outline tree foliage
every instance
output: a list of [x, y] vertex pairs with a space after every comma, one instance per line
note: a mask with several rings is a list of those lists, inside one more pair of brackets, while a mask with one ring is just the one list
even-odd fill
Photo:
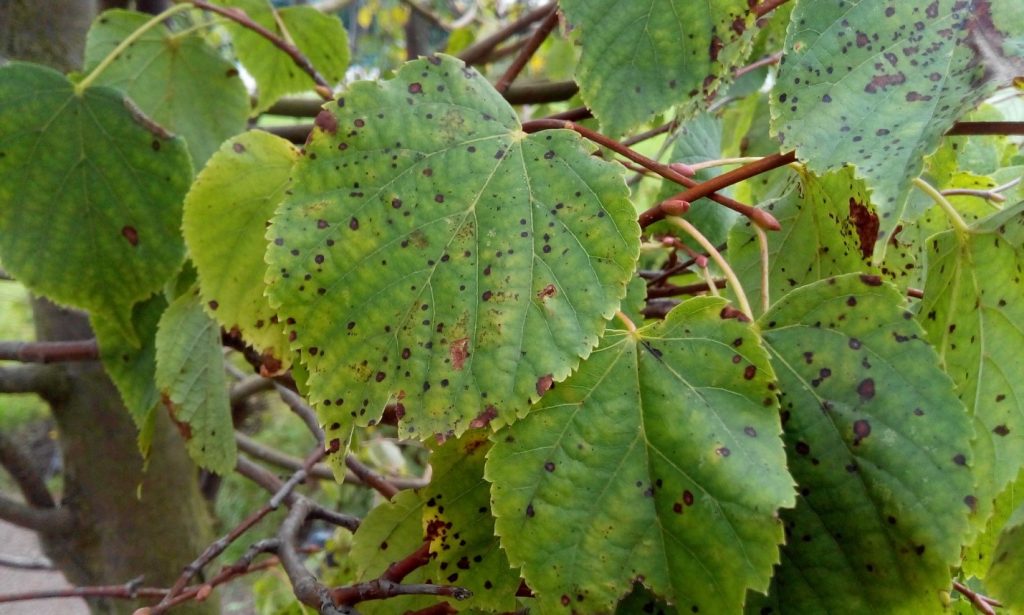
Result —
[[[433, 482], [372, 509], [342, 555], [355, 560], [345, 584], [385, 579], [418, 548], [429, 554], [404, 581], [444, 590], [359, 606], [373, 612], [428, 608], [440, 598], [471, 612], [607, 613], [659, 607], [687, 612], [919, 613], [987, 605], [964, 581], [1024, 610], [1018, 476], [1024, 463], [1024, 192], [1021, 141], [999, 134], [1021, 117], [1019, 90], [1024, 73], [1024, 6], [1014, 0], [712, 2], [561, 0], [562, 26], [518, 55], [534, 80], [565, 72], [577, 82], [583, 112], [548, 98], [516, 105], [507, 84], [521, 67], [474, 55], [465, 30], [451, 32], [448, 49], [406, 63], [376, 80], [347, 79], [350, 53], [345, 24], [306, 5], [279, 10], [262, 1], [179, 4], [157, 19], [121, 10], [102, 14], [90, 33], [84, 74], [65, 75], [23, 62], [0, 67], [0, 260], [31, 291], [90, 312], [106, 365], [140, 428], [142, 449], [153, 410], [170, 410], [197, 464], [223, 475], [237, 460], [220, 342], [231, 338], [263, 374], [293, 385], [315, 409], [336, 477], [345, 475], [346, 456], [375, 424], [396, 424], [399, 438], [429, 442]], [[305, 91], [323, 96], [308, 137], [297, 142], [244, 127], [287, 94]], [[963, 120], [984, 116], [990, 136], [948, 137], [984, 130]], [[251, 75], [256, 94], [250, 103], [239, 72]]]

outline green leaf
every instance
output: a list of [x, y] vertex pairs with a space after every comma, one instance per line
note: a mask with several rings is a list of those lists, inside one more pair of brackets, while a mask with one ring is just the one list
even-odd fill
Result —
[[1024, 286], [1019, 271], [1024, 265], [1024, 248], [1002, 238], [1002, 230], [1008, 219], [1021, 219], [1021, 205], [974, 224], [970, 233], [946, 231], [928, 240], [928, 275], [918, 318], [938, 351], [944, 368], [956, 385], [956, 392], [973, 416], [976, 436], [974, 446], [979, 498], [990, 500], [1017, 476], [1024, 463], [1024, 381], [1019, 377], [1024, 371], [1024, 358], [1019, 351], [1024, 343]]
[[155, 383], [156, 357], [155, 339], [159, 320], [169, 304], [162, 293], [158, 293], [149, 299], [135, 305], [132, 315], [132, 326], [140, 343], [125, 336], [117, 324], [96, 313], [92, 316], [91, 323], [99, 345], [103, 365], [120, 392], [124, 404], [140, 430], [140, 448], [144, 457], [148, 455], [149, 441], [144, 428], [161, 400]]
[[609, 330], [600, 346], [570, 379], [546, 393], [533, 414], [494, 435], [485, 475], [491, 481], [497, 531], [513, 565], [521, 566], [527, 583], [538, 597], [541, 612], [561, 612], [570, 605], [581, 613], [609, 612], [636, 580], [687, 612], [722, 613], [740, 612], [748, 588], [765, 592], [783, 535], [776, 509], [793, 505], [794, 495], [781, 444], [773, 372], [753, 327], [724, 316], [725, 299], [704, 296], [680, 304], [664, 321], [642, 328], [636, 335]]
[[183, 229], [189, 252], [198, 270], [202, 302], [211, 316], [226, 330], [237, 328], [245, 339], [265, 355], [264, 363], [272, 372], [275, 364], [285, 368], [290, 361], [287, 341], [264, 295], [266, 241], [264, 235], [267, 223], [285, 194], [299, 151], [285, 140], [262, 131], [251, 131], [224, 144], [196, 179], [185, 201]]
[[[235, 67], [225, 59], [196, 31], [173, 32], [162, 25], [147, 31], [99, 75], [95, 83], [121, 89], [148, 115], [163, 127], [184, 137], [196, 168], [201, 168], [224, 140], [245, 130], [249, 107], [249, 95]], [[151, 16], [129, 11], [115, 10], [105, 12], [96, 19], [88, 34], [85, 55], [85, 71], [91, 71], [120, 43], [149, 20]]]
[[198, 288], [177, 298], [167, 309], [160, 321], [156, 336], [156, 383], [175, 421], [186, 440], [189, 453], [196, 463], [218, 474], [229, 474], [234, 468], [236, 452], [219, 329], [215, 322], [207, 316], [200, 304]]
[[[771, 305], [794, 289], [831, 276], [870, 269], [870, 256], [878, 229], [877, 216], [873, 220], [863, 183], [854, 179], [850, 171], [843, 171], [819, 177], [804, 169], [796, 171], [784, 195], [758, 206], [770, 212], [782, 225], [782, 231], [767, 234], [769, 263], [769, 296]], [[755, 300], [762, 290], [762, 264], [759, 241], [748, 219], [742, 217], [733, 227], [729, 234], [728, 252], [730, 261], [751, 301], [759, 307], [762, 303]], [[850, 219], [855, 213], [862, 224], [858, 226]], [[859, 231], [863, 233], [865, 244], [861, 243]]]
[[180, 232], [181, 202], [191, 179], [191, 165], [183, 140], [172, 138], [137, 111], [123, 95], [106, 87], [92, 87], [77, 95], [72, 84], [61, 74], [46, 67], [12, 62], [0, 68], [0, 256], [9, 272], [32, 290], [59, 303], [75, 305], [113, 320], [131, 342], [136, 341], [130, 323], [133, 304], [157, 291], [179, 267], [185, 254]]
[[[961, 115], [985, 98], [996, 86], [975, 53], [980, 39], [988, 45], [1002, 37], [986, 20], [978, 18], [978, 3], [944, 0], [929, 3], [865, 0], [858, 2], [799, 2], [794, 9], [777, 84], [772, 93], [773, 125], [786, 148], [796, 148], [799, 158], [818, 174], [851, 163], [872, 190], [872, 200], [882, 216], [882, 228], [886, 235], [899, 223], [911, 180], [921, 173], [923, 157], [935, 149], [943, 135]], [[878, 242], [882, 252], [886, 242]], [[993, 0], [1010, 3], [1017, 0]]]
[[639, 253], [638, 228], [620, 169], [590, 155], [575, 133], [559, 130], [526, 135], [511, 108], [479, 74], [451, 58], [437, 56], [408, 63], [391, 82], [357, 84], [318, 118], [318, 126], [296, 170], [293, 192], [281, 205], [268, 232], [268, 294], [309, 370], [310, 396], [331, 438], [347, 444], [353, 425], [373, 423], [389, 399], [399, 399], [403, 410], [401, 434], [419, 436], [453, 431], [457, 436], [472, 426], [502, 425], [527, 412], [530, 400], [569, 375], [579, 358], [588, 355], [625, 293]]
[[570, 23], [577, 28], [582, 51], [576, 77], [584, 100], [602, 124], [603, 130], [614, 137], [637, 127], [675, 105], [682, 105], [686, 116], [703, 107], [735, 67], [744, 61], [750, 48], [754, 19], [746, 0], [711, 0], [707, 2], [693, 2], [686, 0], [561, 0], [560, 5]]
[[458, 603], [460, 608], [478, 608], [492, 611], [505, 612], [515, 610], [515, 595], [520, 583], [519, 571], [511, 566], [495, 535], [494, 520], [491, 513], [490, 484], [483, 479], [485, 456], [492, 447], [484, 430], [475, 430], [456, 440], [450, 440], [433, 451], [431, 462], [436, 474], [422, 496], [425, 502], [423, 524], [426, 536], [432, 540], [431, 552], [436, 554], [432, 576], [436, 582], [456, 585], [470, 589], [474, 597]]
[[1000, 537], [991, 568], [985, 578], [986, 586], [990, 588], [996, 598], [1002, 600], [1009, 613], [1015, 613], [1024, 608], [1024, 585], [1021, 574], [1024, 569], [1024, 505], [1016, 510], [1007, 523]]
[[[349, 60], [349, 50], [346, 28], [336, 16], [326, 14], [311, 6], [294, 6], [275, 11], [267, 0], [220, 0], [220, 4], [241, 8], [255, 22], [294, 44], [310, 61], [316, 70], [332, 85], [339, 83], [344, 79]], [[259, 101], [253, 113], [263, 112], [284, 95], [312, 90], [315, 85], [311, 77], [294, 63], [293, 59], [259, 34], [236, 24], [228, 24], [234, 49], [239, 59], [257, 83]]]
[[968, 516], [977, 501], [972, 489], [969, 419], [948, 378], [939, 368], [937, 354], [925, 341], [900, 292], [877, 277], [853, 274], [832, 278], [793, 291], [760, 319], [779, 381], [789, 466], [802, 494], [794, 510], [783, 512], [787, 541], [769, 599], [783, 612], [814, 613], [929, 613], [941, 611], [941, 596], [950, 589], [949, 566], [959, 559], [960, 544], [968, 528]]
[[1013, 512], [1024, 504], [1024, 473], [1022, 473], [997, 496], [993, 503], [993, 513], [986, 521], [979, 534], [964, 552], [961, 572], [966, 576], [973, 576], [983, 579], [994, 562], [994, 557], [1001, 534]]

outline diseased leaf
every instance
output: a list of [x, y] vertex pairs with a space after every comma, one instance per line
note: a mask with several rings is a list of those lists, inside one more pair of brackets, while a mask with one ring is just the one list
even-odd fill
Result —
[[[791, 180], [785, 194], [758, 206], [770, 212], [781, 223], [782, 231], [767, 234], [769, 263], [769, 297], [772, 304], [796, 288], [835, 275], [868, 270], [878, 230], [878, 220], [872, 211], [862, 182], [853, 178], [851, 171], [840, 171], [820, 178], [807, 170], [799, 170]], [[731, 263], [752, 303], [760, 307], [761, 302], [753, 300], [760, 294], [762, 286], [762, 264], [759, 241], [748, 219], [738, 219], [729, 234], [728, 252]]]
[[750, 49], [754, 20], [747, 0], [711, 0], [707, 2], [692, 2], [685, 0], [563, 0], [559, 3], [569, 23], [577, 28], [582, 51], [576, 76], [584, 100], [600, 121], [605, 132], [613, 136], [618, 136], [648, 121], [654, 116], [678, 104], [688, 116], [706, 105], [706, 101], [731, 74], [732, 69], [744, 61]]
[[400, 403], [402, 436], [423, 436], [505, 424], [526, 413], [529, 404], [588, 355], [624, 295], [639, 253], [638, 228], [620, 170], [590, 155], [573, 132], [558, 130], [525, 135], [512, 109], [479, 74], [451, 58], [433, 57], [408, 63], [391, 82], [356, 84], [316, 120], [319, 126], [296, 169], [293, 192], [279, 208], [268, 234], [268, 296], [287, 326], [294, 350], [302, 349], [309, 376], [310, 396], [331, 439], [347, 444], [353, 425], [374, 423], [389, 398]]
[[988, 570], [994, 563], [994, 555], [1003, 530], [1006, 526], [1011, 515], [1024, 504], [1024, 472], [1012, 482], [995, 498], [992, 508], [992, 514], [985, 522], [984, 526], [980, 528], [980, 532], [969, 547], [965, 548], [961, 568], [963, 575], [977, 577], [983, 579], [987, 574]]
[[[185, 137], [195, 168], [200, 169], [224, 140], [245, 130], [249, 107], [249, 95], [235, 66], [220, 56], [198, 32], [189, 30], [177, 32], [160, 25], [147, 31], [100, 73], [96, 83], [113, 87], [123, 91], [150, 117], [166, 129]], [[92, 70], [118, 45], [150, 19], [151, 15], [121, 10], [103, 12], [96, 20], [88, 33], [85, 55], [85, 70]]]
[[794, 495], [781, 444], [773, 373], [753, 327], [724, 317], [725, 299], [704, 296], [682, 303], [663, 321], [642, 328], [635, 336], [621, 331], [607, 331], [601, 345], [570, 379], [546, 393], [533, 414], [495, 434], [485, 476], [491, 481], [497, 532], [512, 564], [522, 567], [524, 578], [538, 598], [541, 612], [609, 612], [637, 581], [687, 612], [728, 613], [740, 611], [748, 588], [765, 592], [783, 535], [776, 509], [794, 504]]
[[140, 431], [139, 448], [144, 457], [148, 455], [149, 443], [145, 428], [160, 400], [155, 382], [156, 356], [155, 340], [158, 323], [168, 304], [163, 294], [159, 293], [135, 306], [132, 315], [132, 325], [137, 341], [127, 338], [120, 328], [100, 314], [94, 314], [90, 320], [100, 348], [101, 358], [105, 369], [117, 387], [125, 406]]
[[300, 152], [285, 140], [262, 131], [251, 131], [224, 144], [196, 179], [185, 201], [183, 231], [188, 248], [199, 274], [202, 303], [210, 315], [227, 330], [238, 329], [246, 341], [264, 353], [264, 365], [268, 372], [276, 372], [290, 363], [287, 340], [264, 294], [266, 240], [264, 234], [268, 222], [290, 183], [291, 174]]
[[231, 472], [235, 464], [236, 451], [219, 330], [215, 322], [207, 316], [200, 304], [198, 289], [193, 289], [179, 297], [167, 308], [160, 320], [156, 336], [156, 365], [155, 380], [166, 405], [184, 438], [190, 455], [197, 464], [221, 475]]
[[1024, 340], [1024, 283], [1019, 275], [1024, 263], [1024, 247], [1006, 240], [1001, 234], [1006, 222], [1022, 218], [1021, 205], [975, 223], [970, 232], [946, 231], [928, 240], [928, 275], [918, 318], [938, 352], [944, 368], [956, 385], [956, 392], [973, 417], [976, 437], [974, 467], [978, 482], [978, 497], [988, 502], [1016, 477], [1024, 464], [1024, 379], [1024, 356], [1020, 353]]
[[117, 325], [132, 344], [138, 342], [131, 327], [132, 305], [157, 291], [179, 267], [185, 254], [180, 234], [181, 202], [191, 178], [191, 164], [183, 141], [169, 135], [138, 112], [123, 95], [107, 87], [90, 87], [77, 96], [72, 85], [62, 74], [45, 67], [14, 62], [0, 68], [0, 257], [8, 271], [33, 291], [56, 301], [99, 313]]
[[1024, 506], [1020, 506], [1012, 515], [999, 538], [998, 546], [994, 554], [992, 565], [985, 579], [986, 587], [990, 588], [995, 597], [1002, 601], [1008, 612], [1015, 613], [1024, 608], [1024, 585], [1021, 573], [1024, 567]]
[[831, 278], [791, 292], [759, 320], [779, 381], [789, 467], [801, 491], [795, 509], [782, 512], [787, 539], [768, 602], [782, 612], [815, 613], [928, 613], [942, 610], [941, 597], [950, 587], [949, 566], [959, 559], [961, 542], [968, 529], [968, 515], [977, 504], [971, 472], [971, 425], [948, 377], [939, 368], [937, 355], [927, 343], [899, 291], [875, 277], [854, 274]]
[[[794, 9], [777, 85], [772, 92], [773, 126], [786, 148], [796, 148], [799, 158], [818, 174], [851, 163], [872, 190], [872, 201], [880, 212], [883, 235], [887, 236], [899, 223], [911, 180], [921, 173], [923, 157], [935, 149], [943, 135], [960, 116], [984, 99], [997, 84], [979, 59], [978, 46], [1000, 41], [1004, 35], [987, 17], [989, 6], [1020, 4], [1015, 0], [934, 0], [928, 3], [880, 0], [798, 3]], [[879, 241], [879, 250], [884, 252], [886, 244]]]
[[[332, 85], [343, 81], [349, 60], [349, 49], [346, 29], [337, 16], [326, 14], [311, 6], [294, 6], [276, 10], [265, 0], [219, 0], [220, 4], [241, 8], [254, 21], [294, 44], [310, 61], [315, 69]], [[239, 59], [256, 81], [259, 101], [253, 113], [263, 112], [284, 95], [312, 90], [315, 85], [311, 77], [294, 63], [293, 59], [259, 34], [237, 24], [228, 24], [234, 49]]]

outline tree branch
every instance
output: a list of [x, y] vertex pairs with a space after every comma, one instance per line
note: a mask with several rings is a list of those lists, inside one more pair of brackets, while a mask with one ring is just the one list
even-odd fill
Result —
[[68, 510], [60, 508], [38, 508], [18, 502], [0, 493], [0, 520], [6, 521], [17, 526], [45, 534], [57, 534], [69, 532], [74, 526], [74, 518]]
[[495, 89], [500, 93], [504, 94], [535, 53], [540, 46], [558, 24], [558, 10], [557, 3], [552, 3], [545, 18], [531, 36], [528, 41], [495, 85]]
[[457, 56], [468, 65], [477, 64], [497, 46], [528, 27], [535, 22], [545, 18], [555, 2], [530, 11], [518, 19], [461, 51]]
[[1024, 135], [1024, 122], [996, 121], [963, 121], [961, 122], [956, 122], [950, 130], [946, 132], [946, 136], [981, 135]]
[[400, 491], [397, 487], [379, 474], [360, 462], [354, 455], [347, 455], [345, 461], [347, 466], [364, 484], [368, 485], [385, 497], [386, 499], [390, 500]]
[[0, 554], [0, 567], [14, 568], [14, 569], [38, 571], [50, 571], [57, 569], [50, 560], [43, 558], [29, 558]]
[[137, 579], [122, 585], [78, 587], [63, 589], [25, 592], [0, 595], [0, 603], [7, 603], [42, 599], [63, 598], [106, 598], [132, 600], [140, 598], [159, 598], [164, 594], [165, 590], [157, 588], [139, 586], [141, 579]]
[[44, 399], [50, 400], [62, 398], [67, 391], [68, 383], [64, 373], [49, 366], [35, 365], [27, 365], [9, 368], [0, 367], [0, 393], [19, 394], [29, 393], [38, 395]]
[[99, 349], [95, 339], [46, 342], [0, 341], [0, 360], [18, 361], [24, 363], [46, 363], [99, 360]]
[[42, 476], [38, 472], [34, 463], [17, 441], [10, 437], [5, 432], [0, 432], [0, 464], [10, 475], [18, 486], [27, 504], [32, 507], [42, 509], [56, 509], [56, 503], [52, 495], [49, 491]]

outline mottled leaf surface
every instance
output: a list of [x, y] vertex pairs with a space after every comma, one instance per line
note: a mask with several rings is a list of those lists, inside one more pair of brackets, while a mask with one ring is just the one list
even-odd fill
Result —
[[[771, 305], [794, 289], [830, 276], [868, 270], [878, 226], [862, 183], [848, 171], [834, 172], [821, 178], [806, 170], [795, 171], [784, 194], [758, 206], [772, 214], [781, 223], [782, 231], [767, 234], [769, 263], [769, 298]], [[759, 310], [761, 302], [755, 300], [762, 291], [762, 263], [759, 241], [748, 219], [738, 219], [729, 234], [728, 252], [730, 261], [753, 305]], [[854, 224], [853, 215], [860, 224]]]
[[970, 232], [946, 231], [928, 240], [928, 272], [919, 319], [939, 353], [944, 367], [956, 385], [957, 394], [972, 414], [975, 425], [975, 467], [979, 482], [979, 497], [992, 498], [1017, 476], [1024, 462], [1024, 356], [1021, 352], [1024, 341], [1024, 283], [1021, 279], [1021, 269], [1024, 265], [1024, 246], [1002, 237], [1006, 223], [1021, 219], [1023, 207], [1018, 206], [973, 224]]
[[196, 179], [185, 201], [183, 227], [186, 243], [199, 275], [202, 303], [212, 317], [227, 330], [238, 329], [246, 341], [266, 354], [264, 364], [288, 364], [288, 345], [282, 329], [264, 294], [266, 226], [289, 186], [291, 173], [300, 152], [285, 140], [262, 131], [251, 131], [226, 142]]
[[219, 328], [200, 306], [198, 289], [192, 289], [173, 301], [160, 320], [156, 336], [156, 383], [164, 402], [185, 439], [189, 454], [197, 464], [221, 475], [229, 473], [234, 469], [236, 452]]
[[991, 588], [992, 596], [1001, 600], [1009, 613], [1015, 613], [1024, 608], [1024, 584], [1022, 576], [1024, 569], [1024, 505], [1016, 510], [1007, 523], [1000, 537], [991, 568], [985, 578], [986, 587]]
[[[295, 6], [275, 10], [267, 0], [222, 0], [218, 3], [243, 9], [249, 17], [272, 32], [291, 42], [306, 56], [321, 75], [332, 85], [343, 81], [349, 60], [349, 48], [346, 28], [338, 18], [310, 6]], [[229, 23], [233, 46], [238, 58], [257, 82], [258, 102], [253, 112], [263, 112], [284, 95], [312, 90], [315, 84], [311, 77], [296, 65], [292, 59], [262, 36], [242, 26]]]
[[727, 613], [740, 611], [748, 588], [765, 592], [783, 534], [776, 510], [793, 504], [794, 493], [781, 444], [773, 372], [753, 327], [722, 316], [725, 300], [706, 296], [689, 300], [673, 310], [665, 321], [644, 327], [635, 336], [621, 331], [608, 331], [601, 345], [570, 379], [547, 392], [532, 415], [495, 434], [485, 476], [491, 481], [497, 531], [513, 565], [521, 566], [525, 580], [537, 596], [541, 612], [609, 612], [637, 581], [688, 612]]
[[882, 215], [882, 230], [888, 234], [898, 223], [911, 180], [921, 173], [923, 157], [936, 148], [942, 135], [961, 115], [986, 97], [996, 86], [977, 55], [979, 41], [1003, 38], [986, 15], [989, 4], [1013, 3], [1017, 0], [934, 0], [930, 2], [894, 2], [890, 0], [845, 0], [836, 2], [799, 2], [794, 9], [777, 83], [772, 92], [772, 112], [775, 130], [786, 148], [795, 148], [808, 167], [819, 173], [852, 163], [872, 190], [872, 200]]
[[712, 0], [705, 2], [682, 0], [563, 0], [559, 3], [569, 23], [578, 29], [581, 57], [576, 76], [584, 100], [600, 121], [605, 132], [615, 137], [644, 123], [673, 106], [680, 105], [693, 112], [704, 105], [708, 96], [714, 93], [734, 67], [743, 62], [749, 50], [753, 31], [753, 18], [747, 0]]
[[[113, 87], [123, 91], [149, 116], [164, 128], [185, 137], [195, 167], [200, 169], [224, 140], [245, 130], [249, 107], [249, 95], [235, 67], [210, 46], [199, 32], [192, 30], [176, 32], [160, 25], [147, 31], [114, 60], [99, 76], [96, 83]], [[152, 16], [124, 10], [106, 11], [97, 18], [88, 34], [85, 55], [85, 70], [90, 70], [98, 64], [126, 38], [149, 20]]]
[[155, 340], [158, 323], [168, 304], [162, 293], [157, 293], [153, 297], [134, 306], [131, 320], [136, 340], [129, 339], [117, 324], [96, 313], [90, 320], [100, 348], [101, 359], [105, 369], [118, 389], [124, 404], [140, 431], [140, 449], [144, 456], [148, 453], [149, 444], [144, 427], [161, 400], [155, 383], [156, 357], [156, 344]]
[[435, 57], [408, 63], [391, 82], [356, 84], [318, 117], [319, 126], [296, 169], [293, 192], [281, 205], [268, 232], [269, 295], [308, 367], [310, 394], [329, 437], [347, 444], [353, 425], [374, 422], [389, 399], [400, 402], [402, 435], [422, 436], [510, 422], [553, 383], [565, 378], [581, 357], [588, 355], [625, 293], [638, 253], [638, 227], [620, 170], [590, 155], [574, 133], [559, 130], [525, 135], [512, 109], [479, 74], [451, 58]]
[[13, 62], [0, 68], [0, 255], [6, 269], [29, 288], [56, 301], [97, 312], [114, 321], [134, 343], [130, 322], [133, 304], [155, 292], [179, 267], [185, 254], [180, 232], [181, 202], [191, 180], [191, 165], [183, 140], [171, 137], [140, 114], [123, 95], [107, 87], [88, 87], [79, 97], [66, 77], [49, 68]]
[[788, 294], [760, 320], [779, 382], [789, 466], [801, 492], [795, 509], [782, 512], [787, 539], [769, 598], [781, 612], [818, 613], [924, 613], [941, 611], [941, 593], [950, 589], [949, 566], [959, 560], [960, 544], [968, 528], [968, 515], [976, 503], [971, 472], [971, 422], [921, 329], [906, 308], [900, 292], [876, 277], [853, 274], [821, 281]]

